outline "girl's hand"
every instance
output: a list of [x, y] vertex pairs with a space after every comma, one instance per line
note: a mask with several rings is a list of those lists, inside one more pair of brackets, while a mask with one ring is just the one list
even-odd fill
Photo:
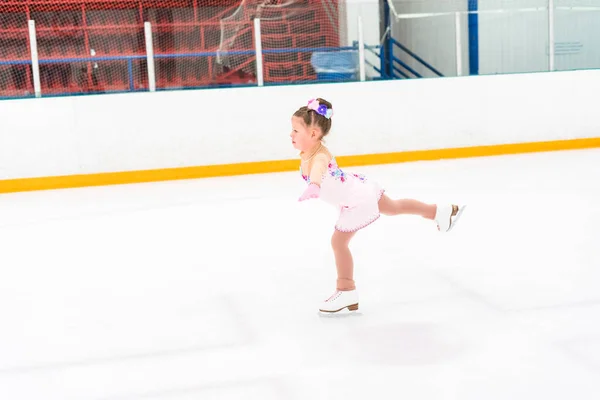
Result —
[[317, 184], [311, 183], [300, 197], [298, 201], [304, 201], [309, 199], [318, 198], [320, 192], [320, 188]]

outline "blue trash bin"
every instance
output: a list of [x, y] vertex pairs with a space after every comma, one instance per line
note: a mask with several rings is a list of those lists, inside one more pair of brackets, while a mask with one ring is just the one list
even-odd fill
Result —
[[358, 51], [354, 50], [345, 50], [341, 51], [313, 52], [311, 59], [311, 64], [317, 75], [317, 80], [322, 81], [350, 81], [357, 80], [358, 72]]

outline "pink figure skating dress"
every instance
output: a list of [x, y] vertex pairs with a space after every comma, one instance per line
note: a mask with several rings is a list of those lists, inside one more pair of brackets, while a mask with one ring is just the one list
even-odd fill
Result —
[[[320, 198], [327, 203], [332, 205], [338, 209], [340, 213], [334, 228], [339, 231], [346, 232], [354, 232], [369, 225], [378, 219], [380, 215], [378, 203], [384, 191], [376, 182], [371, 181], [361, 174], [347, 173], [338, 167], [335, 157], [333, 157], [329, 163], [328, 167], [322, 178], [320, 193]], [[300, 166], [300, 173], [307, 184], [310, 184], [310, 177], [303, 174]]]

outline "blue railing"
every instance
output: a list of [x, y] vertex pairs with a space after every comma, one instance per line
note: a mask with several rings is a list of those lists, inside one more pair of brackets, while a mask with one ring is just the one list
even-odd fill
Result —
[[[423, 66], [431, 71], [436, 75], [443, 78], [443, 74], [436, 69], [420, 57], [405, 46], [392, 37], [390, 37], [389, 40], [392, 44], [394, 46], [400, 49], [408, 54], [412, 57]], [[400, 60], [392, 54], [392, 59], [412, 73], [416, 77], [423, 77], [421, 75]]]
[[[148, 56], [143, 55], [104, 56], [82, 57], [52, 58], [40, 58], [38, 61], [40, 65], [55, 64], [84, 63], [95, 63], [105, 61], [122, 61], [127, 62], [128, 71], [129, 91], [136, 91], [135, 87], [133, 62], [137, 60], [145, 60]], [[352, 46], [330, 47], [295, 48], [263, 49], [261, 54], [303, 53], [322, 52], [329, 52], [353, 50], [358, 50], [358, 44]], [[154, 59], [176, 59], [183, 58], [216, 57], [218, 52], [205, 52], [201, 52], [166, 54], [154, 54]], [[0, 60], [0, 66], [7, 65], [32, 65], [32, 60]], [[255, 50], [234, 50], [227, 51], [227, 55], [246, 55], [251, 56], [256, 54]], [[265, 85], [271, 85], [294, 84], [315, 82], [314, 80], [308, 81], [301, 81], [297, 80], [286, 82], [269, 82], [265, 79]], [[67, 92], [63, 93], [52, 93], [52, 96], [73, 95], [77, 95], [78, 93]], [[186, 86], [185, 89], [195, 89], [207, 87], [208, 86]], [[236, 86], [249, 86], [245, 84], [236, 84]], [[16, 98], [14, 97], [0, 97], [1, 98]]]
[[[393, 54], [394, 47], [401, 49], [423, 66], [431, 71], [436, 75], [442, 77], [443, 74], [405, 46], [393, 38], [389, 38], [383, 46], [365, 46], [365, 49], [378, 57], [380, 61], [380, 66], [379, 68], [367, 60], [366, 63], [372, 67], [375, 71], [381, 75], [381, 79], [400, 79], [423, 78], [421, 74]], [[400, 67], [404, 68], [406, 72], [399, 68]]]
[[[399, 58], [395, 54], [395, 50], [398, 49], [404, 52], [418, 63], [431, 71], [437, 76], [442, 77], [442, 73], [428, 63], [414, 52], [394, 38], [391, 33], [392, 19], [392, 13], [388, 1], [383, 1], [383, 19], [386, 29], [379, 53], [374, 52], [380, 59], [381, 69], [377, 71], [380, 72], [382, 79], [402, 79], [400, 78], [410, 79], [411, 75], [415, 78], [422, 78], [423, 76], [413, 68]], [[399, 68], [402, 67], [405, 71]]]
[[[415, 60], [438, 76], [443, 76], [439, 71], [405, 46], [393, 38], [388, 38], [384, 45], [365, 45], [365, 50], [375, 54], [379, 60], [379, 66], [372, 63], [367, 56], [365, 60], [366, 65], [370, 66], [381, 77], [373, 79], [392, 79], [417, 77], [418, 79], [423, 76], [393, 54], [394, 47], [402, 50]], [[110, 92], [136, 91], [133, 61], [145, 60], [147, 55], [125, 55], [121, 56], [103, 56], [56, 58], [39, 59], [39, 65], [56, 64], [83, 63], [110, 61], [122, 61], [127, 62], [128, 80], [129, 86], [128, 90], [103, 91]], [[351, 50], [358, 51], [358, 42], [354, 42], [352, 46], [331, 47], [295, 48], [269, 49], [263, 49], [262, 54], [302, 53], [346, 51]], [[216, 57], [218, 52], [210, 52], [204, 51], [200, 52], [168, 54], [155, 54], [154, 59], [176, 59], [183, 58]], [[31, 60], [6, 60], [0, 61], [0, 65], [32, 65]], [[315, 83], [315, 80], [305, 81], [296, 80], [285, 82], [269, 82], [265, 79], [265, 85], [279, 85], [292, 84]], [[246, 55], [251, 56], [255, 54], [255, 50], [233, 50], [226, 53], [230, 55]], [[77, 95], [82, 93], [64, 92], [66, 93], [52, 93], [51, 96]], [[179, 89], [194, 89], [205, 88], [210, 85], [196, 86], [189, 85]], [[254, 84], [235, 83], [236, 86], [253, 86]], [[167, 88], [162, 88], [158, 87], [157, 90], [170, 90]], [[16, 98], [15, 97], [1, 97], [3, 98]]]

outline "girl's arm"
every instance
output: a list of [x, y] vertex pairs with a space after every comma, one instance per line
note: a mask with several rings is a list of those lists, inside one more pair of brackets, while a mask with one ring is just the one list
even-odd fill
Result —
[[299, 201], [302, 201], [313, 198], [318, 198], [319, 196], [322, 179], [328, 168], [329, 160], [326, 154], [320, 154], [315, 157], [310, 172], [310, 184], [304, 192], [299, 199]]
[[316, 155], [311, 168], [310, 173], [310, 182], [315, 184], [321, 187], [322, 179], [328, 168], [329, 160], [328, 156], [323, 153]]

